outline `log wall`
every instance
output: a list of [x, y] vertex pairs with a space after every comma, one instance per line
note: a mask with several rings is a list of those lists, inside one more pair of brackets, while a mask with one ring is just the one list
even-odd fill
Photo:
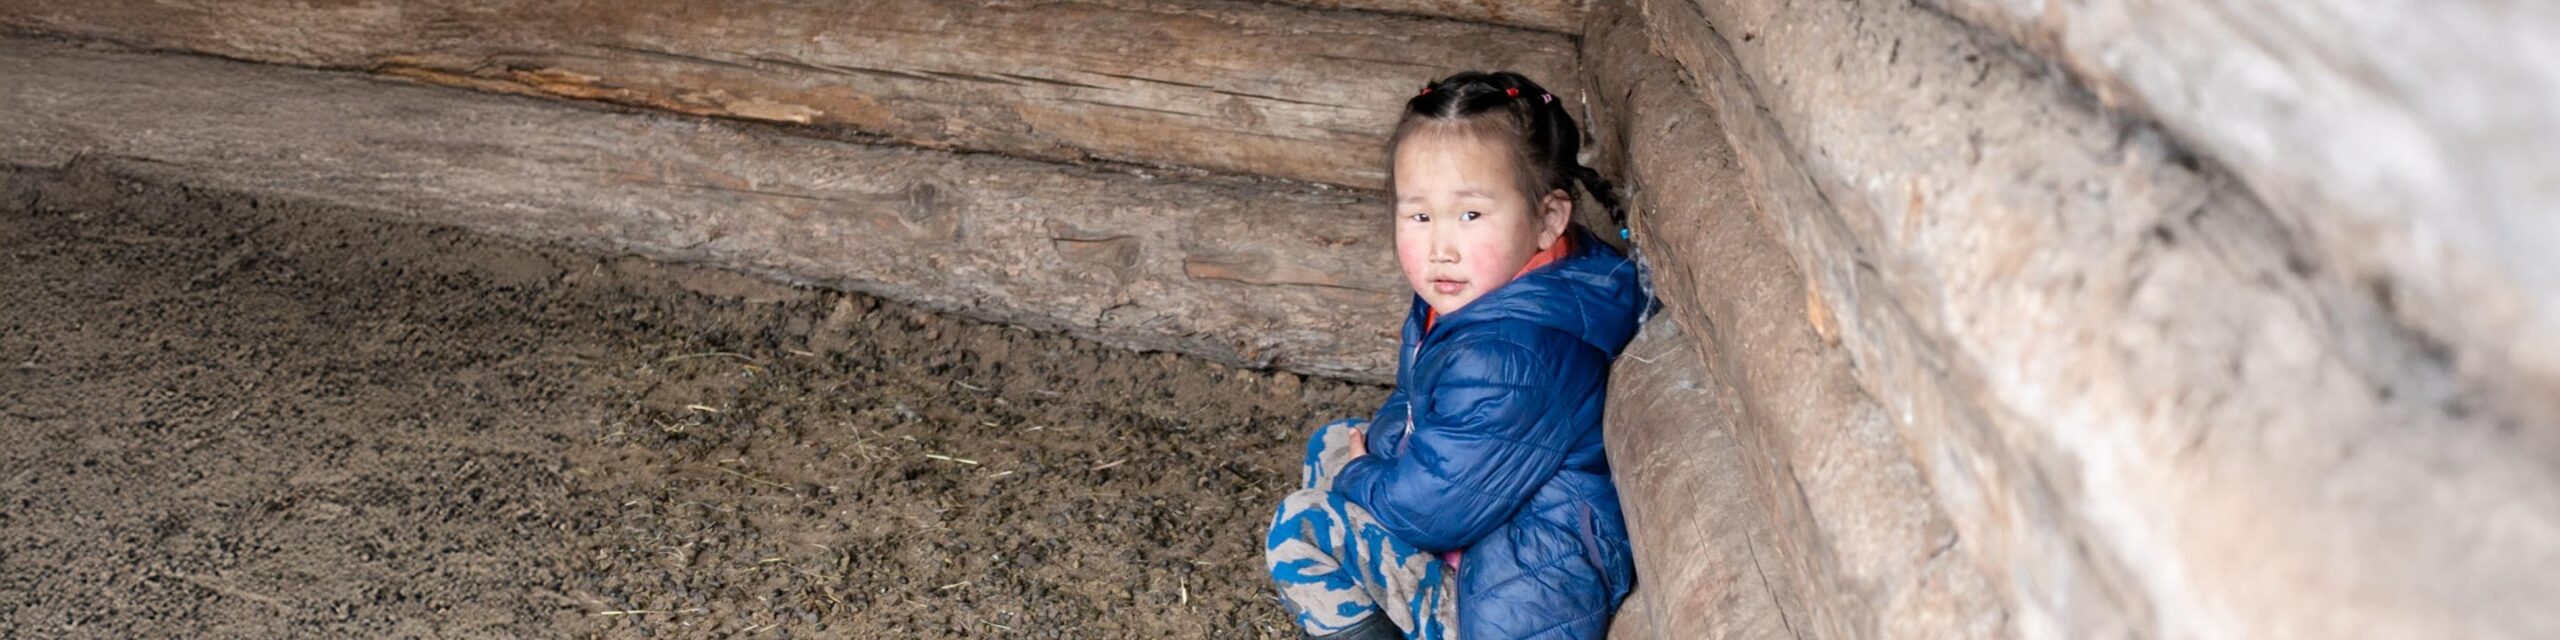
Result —
[[367, 78], [229, 61], [90, 50], [48, 43], [0, 39], [0, 131], [0, 161], [27, 167], [106, 162], [118, 171], [259, 196], [301, 198], [518, 237], [573, 242], [859, 290], [995, 321], [1053, 329], [1132, 348], [1188, 352], [1232, 363], [1374, 380], [1387, 376], [1406, 289], [1393, 265], [1384, 205], [1369, 194], [1235, 179], [1170, 176], [1145, 177], [1003, 157], [843, 143], [671, 117], [614, 114], [549, 102], [382, 82]]
[[1598, 163], [1630, 187], [1637, 237], [1667, 308], [1620, 368], [1609, 432], [1646, 578], [1619, 637], [2560, 637], [2560, 440], [2560, 139], [2560, 14], [2546, 4], [2463, 0], [2402, 7], [2326, 2], [1611, 0], [1093, 0], [1081, 2], [294, 1], [21, 0], [0, 4], [0, 30], [79, 42], [0, 39], [0, 163], [53, 166], [76, 162], [246, 193], [311, 199], [523, 237], [569, 240], [864, 290], [989, 319], [1250, 365], [1384, 381], [1404, 291], [1387, 248], [1380, 148], [1397, 106], [1421, 81], [1465, 68], [1515, 68], [1582, 100]]
[[1799, 555], [1782, 554], [1776, 546], [1794, 542], [1792, 533], [1773, 528], [1762, 501], [1772, 494], [1759, 486], [1760, 445], [1740, 440], [1765, 431], [1738, 427], [1749, 409], [1740, 407], [1734, 383], [1699, 356], [1683, 317], [1659, 316], [1647, 323], [1612, 372], [1606, 439], [1629, 520], [1638, 562], [1644, 567], [1640, 590], [1625, 604], [1611, 630], [1611, 638], [1702, 637], [1729, 638], [1819, 637], [1796, 583], [1809, 575], [1786, 563]]
[[2560, 261], [2551, 258], [2548, 242], [2560, 236], [2560, 163], [2553, 162], [2553, 138], [2560, 126], [2560, 25], [2560, 3], [2459, 1], [2384, 7], [2355, 3], [2285, 2], [1929, 0], [1931, 4], [2062, 66], [2105, 105], [2148, 119], [2247, 187], [2326, 277], [2379, 290], [2392, 301], [2391, 319], [2445, 347], [2470, 386], [2534, 404], [2536, 421], [2560, 422], [2560, 354]]
[[[0, 4], [0, 29], [98, 39], [146, 49], [193, 52], [253, 61], [371, 72], [445, 85], [605, 102], [686, 113], [811, 126], [818, 134], [1055, 161], [1103, 160], [1297, 179], [1368, 189], [1383, 188], [1383, 140], [1403, 99], [1431, 78], [1467, 68], [1518, 69], [1570, 92], [1574, 44], [1561, 34], [1446, 20], [1214, 0], [1000, 3], [893, 0], [854, 2], [639, 0], [603, 3], [562, 0], [363, 0], [317, 4], [295, 0], [166, 3], [152, 0], [19, 0]], [[1449, 7], [1500, 7], [1499, 3], [1451, 1]], [[1522, 3], [1554, 14], [1559, 3]]]
[[[1747, 169], [1722, 117], [1669, 60], [1651, 56], [1642, 20], [1623, 2], [1595, 6], [1586, 73], [1597, 115], [1595, 151], [1635, 195], [1637, 238], [1668, 309], [1655, 326], [1677, 322], [1679, 339], [1647, 338], [1686, 347], [1648, 352], [1644, 360], [1619, 362], [1612, 387], [1609, 448], [1638, 538], [1644, 585], [1637, 593], [1663, 621], [1659, 638], [1770, 638], [1745, 624], [1753, 609], [1709, 605], [1756, 587], [1774, 589], [1787, 636], [1805, 638], [1977, 638], [2009, 635], [1999, 597], [1970, 554], [1959, 548], [1960, 534], [1907, 451], [1888, 411], [1860, 387], [1847, 354], [1833, 347], [1840, 330], [1755, 200], [1771, 176]], [[1766, 537], [1745, 548], [1681, 542], [1692, 531], [1766, 527]], [[1736, 475], [1750, 479], [1748, 501], [1701, 499], [1716, 493], [1673, 490]], [[1694, 387], [1665, 388], [1647, 381], [1684, 371]]]
[[[1595, 3], [1588, 42], [1607, 43], [1614, 16], [1632, 16], [1644, 46], [1592, 46], [1584, 63], [1591, 89], [1620, 107], [1643, 211], [1637, 242], [1653, 259], [1674, 313], [1706, 321], [1699, 348], [1723, 377], [1748, 380], [1798, 344], [1724, 328], [1767, 312], [1734, 306], [1764, 286], [1800, 290], [1804, 326], [1847, 359], [1831, 367], [1883, 410], [1899, 460], [1849, 462], [1791, 443], [1860, 426], [1854, 418], [1789, 423], [1748, 416], [1755, 402], [1781, 413], [1806, 401], [1773, 389], [1738, 384], [1743, 428], [1770, 459], [1767, 502], [1796, 565], [1815, 635], [1973, 637], [1972, 623], [2027, 637], [2546, 637], [2560, 632], [2560, 617], [2542, 605], [2560, 591], [2560, 454], [2541, 311], [2560, 298], [2545, 278], [2553, 258], [2507, 248], [2560, 243], [2541, 211], [2560, 210], [2533, 175], [2550, 159], [2512, 139], [2482, 154], [2422, 157], [2480, 190], [2454, 198], [2367, 178], [2397, 157], [2364, 158], [2365, 169], [2325, 173], [2320, 159], [2276, 169], [2274, 157], [2364, 148], [2357, 135], [2419, 135], [2418, 145], [2460, 150], [2473, 122], [2535, 122], [2554, 103], [2536, 96], [2552, 74], [2539, 72], [2471, 121], [2333, 111], [2302, 116], [2341, 128], [2374, 119], [2377, 130], [2335, 131], [2340, 140], [2305, 141], [2319, 129], [2164, 108], [2163, 100], [2287, 102], [2306, 114], [2328, 106], [2277, 92], [2230, 98], [2231, 84], [2186, 85], [2137, 72], [2090, 93], [2091, 59], [2128, 69], [2249, 63], [2217, 47], [2275, 47], [2284, 64], [2252, 78], [2318, 84], [2410, 47], [2477, 63], [2433, 67], [2441, 86], [2497, 80], [2539, 51], [2523, 45], [2560, 24], [2505, 25], [2457, 46], [2445, 32], [2348, 51], [2299, 46], [2260, 14], [2207, 23], [2258, 27], [2244, 42], [2170, 40], [2179, 20], [2103, 22], [2157, 39], [2018, 44], [2005, 36], [2080, 29], [2082, 12], [2149, 10], [2196, 19], [2216, 10], [2179, 3], [1788, 3], [1781, 0], [1634, 0]], [[1793, 272], [1737, 283], [1700, 279], [1712, 246], [1754, 240], [1709, 232], [1731, 198], [1679, 190], [1711, 179], [1727, 161], [1715, 152], [1646, 154], [1645, 144], [1693, 126], [1718, 126], [1768, 244], [1787, 254]], [[1910, 509], [1916, 496], [1952, 530], [1926, 561], [1835, 544], [1842, 539], [1893, 539], [1907, 525], [1856, 516]], [[1919, 488], [1901, 493], [1845, 493], [1827, 518], [1814, 470], [1888, 477], [1904, 461], [1918, 468]], [[1914, 567], [1952, 559], [1982, 578], [1985, 597], [1909, 605], [1906, 595], [1967, 593], [1961, 583], [1912, 588]], [[1676, 66], [1678, 81], [1623, 75], [1650, 63]], [[1647, 101], [1647, 94], [1695, 92], [1686, 106]], [[2551, 130], [2492, 129], [2548, 145]], [[2037, 51], [2077, 56], [2060, 74]]]
[[[383, 79], [774, 126], [697, 126], [645, 115], [608, 116], [420, 92], [410, 108], [353, 97], [366, 91], [323, 76], [281, 76], [239, 65], [201, 71], [277, 90], [276, 98], [178, 81], [201, 92], [135, 92], [78, 77], [116, 65], [55, 55], [21, 61], [8, 84], [82, 89], [15, 93], [11, 124], [45, 132], [11, 141], [23, 162], [45, 163], [80, 154], [149, 160], [135, 165], [179, 179], [308, 197], [530, 237], [563, 238], [856, 288], [995, 320], [1059, 329], [1133, 348], [1178, 350], [1223, 361], [1374, 381], [1387, 380], [1402, 286], [1383, 246], [1383, 140], [1403, 99], [1425, 80], [1463, 69], [1522, 69], [1569, 95], [1579, 0], [1313, 0], [1281, 2], [1171, 0], [1011, 3], [643, 0], [639, 2], [377, 0], [197, 2], [28, 0], [0, 4], [0, 31], [121, 48], [348, 72]], [[835, 218], [856, 210], [907, 211], [950, 233], [923, 238], [856, 233], [861, 224]], [[122, 81], [153, 82], [180, 64], [136, 55]], [[530, 129], [492, 115], [581, 124], [576, 134]], [[332, 110], [294, 113], [326, 95]], [[615, 129], [663, 133], [619, 141]], [[321, 136], [313, 125], [372, 137]], [[294, 148], [332, 149], [329, 163]], [[353, 121], [349, 112], [412, 122]], [[124, 127], [143, 127], [157, 135], [123, 137]], [[387, 171], [443, 174], [392, 179]]]
[[1286, 4], [1326, 9], [1349, 9], [1445, 18], [1564, 33], [1576, 33], [1582, 26], [1585, 9], [1583, 0], [1265, 0]]

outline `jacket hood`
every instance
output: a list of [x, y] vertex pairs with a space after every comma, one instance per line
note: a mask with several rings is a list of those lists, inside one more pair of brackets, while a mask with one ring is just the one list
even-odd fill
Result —
[[[1639, 326], [1640, 317], [1650, 301], [1640, 286], [1637, 264], [1577, 224], [1567, 232], [1575, 238], [1572, 252], [1562, 259], [1529, 272], [1475, 300], [1454, 313], [1438, 318], [1429, 330], [1435, 333], [1449, 331], [1461, 326], [1496, 321], [1522, 321], [1567, 333], [1615, 358], [1630, 343]], [[1408, 320], [1409, 330], [1418, 333], [1428, 306], [1417, 294]]]

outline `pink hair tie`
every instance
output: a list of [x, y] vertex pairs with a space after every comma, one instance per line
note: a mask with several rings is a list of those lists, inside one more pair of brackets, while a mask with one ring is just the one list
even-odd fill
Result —
[[1421, 89], [1419, 95], [1428, 95], [1433, 90], [1427, 86]]
[[1553, 96], [1550, 94], [1542, 93], [1541, 96], [1542, 103], [1553, 103]]

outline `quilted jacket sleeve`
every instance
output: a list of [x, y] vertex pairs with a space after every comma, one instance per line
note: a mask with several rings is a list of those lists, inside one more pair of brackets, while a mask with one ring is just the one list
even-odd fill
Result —
[[1365, 444], [1371, 452], [1383, 451], [1394, 442], [1395, 435], [1403, 433], [1408, 417], [1409, 398], [1402, 387], [1398, 386], [1390, 391], [1389, 396], [1369, 422], [1364, 433]]
[[[1353, 460], [1340, 474], [1333, 489], [1372, 512], [1397, 538], [1432, 552], [1466, 548], [1505, 522], [1561, 467], [1565, 442], [1545, 442], [1557, 438], [1556, 429], [1541, 429], [1538, 423], [1552, 394], [1544, 364], [1530, 350], [1505, 340], [1482, 340], [1450, 345], [1432, 357], [1449, 359], [1424, 369], [1438, 372], [1415, 392], [1410, 435], [1392, 456], [1370, 455]], [[1398, 438], [1390, 434], [1371, 442], [1394, 443]]]

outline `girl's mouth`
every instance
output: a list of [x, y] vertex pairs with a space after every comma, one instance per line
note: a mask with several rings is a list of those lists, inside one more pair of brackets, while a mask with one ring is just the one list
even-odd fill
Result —
[[1431, 281], [1431, 286], [1435, 292], [1445, 295], [1455, 294], [1464, 289], [1466, 283], [1462, 281], [1442, 279], [1436, 279]]

